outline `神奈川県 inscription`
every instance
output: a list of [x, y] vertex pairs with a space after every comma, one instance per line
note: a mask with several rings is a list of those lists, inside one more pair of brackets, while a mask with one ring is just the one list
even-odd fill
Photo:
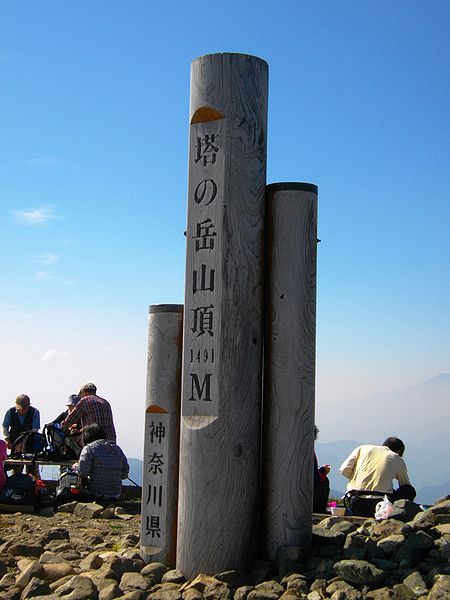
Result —
[[142, 510], [141, 543], [145, 546], [163, 546], [165, 542], [165, 529], [167, 494], [167, 469], [169, 449], [168, 445], [170, 421], [170, 414], [146, 412], [144, 455], [144, 468], [147, 474], [146, 480], [147, 484], [143, 489]]

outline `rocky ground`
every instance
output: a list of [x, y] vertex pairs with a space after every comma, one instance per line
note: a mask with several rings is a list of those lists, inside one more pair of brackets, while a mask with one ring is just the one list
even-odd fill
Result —
[[146, 564], [139, 555], [139, 514], [129, 506], [104, 510], [96, 505], [71, 504], [67, 511], [45, 516], [30, 514], [0, 514], [0, 600], [24, 600], [30, 598], [53, 600], [111, 600], [115, 598], [126, 600], [283, 600], [308, 599], [357, 600], [361, 598], [410, 600], [417, 598], [450, 599], [450, 499], [445, 499], [425, 512], [417, 512], [416, 505], [403, 501], [397, 503], [395, 518], [379, 522], [372, 519], [349, 520], [344, 517], [330, 517], [316, 520], [313, 530], [313, 549], [298, 562], [282, 560], [276, 565], [258, 560], [251, 572], [231, 571], [210, 576], [202, 575], [188, 582], [182, 574], [159, 563]]

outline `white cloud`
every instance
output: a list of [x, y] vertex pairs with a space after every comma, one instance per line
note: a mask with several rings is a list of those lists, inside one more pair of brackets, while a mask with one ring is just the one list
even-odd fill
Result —
[[43, 270], [35, 273], [34, 278], [34, 280], [38, 281], [49, 280], [53, 280], [54, 276], [48, 271]]
[[58, 261], [60, 257], [57, 255], [50, 253], [45, 253], [41, 254], [40, 259], [39, 259], [42, 264], [48, 265], [53, 264]]
[[45, 206], [41, 207], [27, 210], [23, 210], [13, 211], [14, 216], [16, 220], [23, 224], [28, 225], [38, 225], [47, 223], [58, 218], [54, 211], [53, 207], [49, 206]]
[[43, 354], [40, 359], [43, 362], [51, 362], [59, 359], [68, 357], [69, 353], [66, 351], [62, 351], [54, 349], [50, 349]]

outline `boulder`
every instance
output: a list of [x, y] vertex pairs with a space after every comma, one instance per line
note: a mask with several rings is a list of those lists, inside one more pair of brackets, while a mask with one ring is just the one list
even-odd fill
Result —
[[338, 562], [334, 565], [334, 569], [337, 575], [350, 584], [358, 585], [362, 585], [366, 584], [371, 585], [375, 585], [383, 582], [385, 578], [385, 573], [367, 561], [361, 560], [343, 560]]
[[93, 519], [98, 518], [104, 509], [101, 505], [94, 502], [88, 503], [76, 503], [74, 508], [73, 513], [77, 516], [84, 519]]

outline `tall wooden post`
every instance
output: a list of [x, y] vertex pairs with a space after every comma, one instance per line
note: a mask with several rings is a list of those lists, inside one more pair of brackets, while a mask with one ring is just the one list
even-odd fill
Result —
[[266, 227], [266, 321], [264, 359], [263, 452], [262, 487], [264, 496], [262, 526], [264, 534], [264, 547], [268, 558], [284, 557], [297, 558], [299, 550], [311, 544], [312, 525], [313, 465], [315, 377], [316, 300], [317, 193], [316, 185], [301, 183], [280, 183], [267, 186]]
[[141, 522], [141, 552], [146, 560], [162, 562], [171, 565], [175, 565], [178, 484], [180, 403], [181, 395], [181, 369], [183, 305], [150, 305], [149, 312], [148, 351], [143, 472]]
[[185, 312], [183, 352], [183, 379], [180, 460], [179, 519], [177, 551], [177, 567], [188, 577], [200, 572], [211, 574], [244, 566], [251, 558], [257, 515], [259, 484], [262, 329], [262, 265], [265, 187], [268, 65], [260, 58], [239, 54], [213, 54], [193, 60], [191, 75], [188, 216]]

